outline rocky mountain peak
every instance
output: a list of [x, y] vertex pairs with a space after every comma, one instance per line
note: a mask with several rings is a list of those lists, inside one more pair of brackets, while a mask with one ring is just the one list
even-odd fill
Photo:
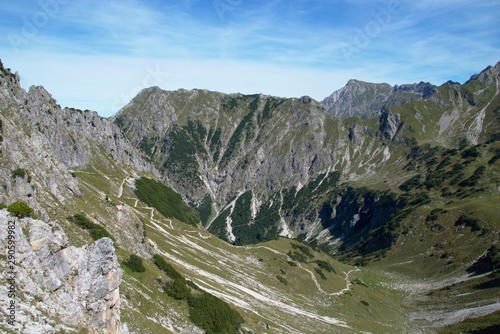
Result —
[[472, 81], [479, 81], [485, 85], [489, 85], [496, 80], [500, 73], [500, 62], [499, 62], [494, 66], [489, 66], [482, 71], [478, 74], [472, 75], [468, 81], [465, 83], [468, 83]]
[[15, 86], [20, 87], [20, 77], [18, 73], [19, 72], [12, 73], [11, 69], [7, 68], [4, 68], [3, 64], [0, 59], [0, 82], [2, 86], [6, 86], [8, 84]]
[[396, 85], [393, 87], [386, 83], [376, 84], [351, 79], [344, 87], [333, 93], [322, 102], [330, 114], [337, 117], [347, 118], [351, 117], [366, 118], [374, 117], [379, 115], [387, 108], [391, 106], [399, 106], [414, 100], [424, 100], [430, 97], [436, 91], [437, 87], [428, 83], [423, 82], [411, 84]]
[[394, 93], [400, 91], [411, 93], [416, 95], [420, 95], [421, 99], [426, 99], [431, 95], [436, 92], [437, 88], [438, 87], [428, 83], [421, 82], [417, 84], [416, 83], [412, 84], [404, 84], [399, 86], [397, 85], [394, 86], [392, 92]]
[[31, 86], [28, 92], [28, 104], [41, 103], [46, 103], [51, 104], [56, 106], [57, 102], [47, 90], [42, 86]]

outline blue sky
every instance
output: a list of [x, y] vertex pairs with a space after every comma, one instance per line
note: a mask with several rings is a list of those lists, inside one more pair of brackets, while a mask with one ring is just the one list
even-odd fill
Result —
[[472, 75], [500, 60], [500, 1], [421, 0], [417, 1], [389, 0], [378, 1], [260, 0], [106, 1], [50, 0], [28, 1], [3, 1], [0, 16], [0, 58], [5, 66], [20, 73], [22, 86], [27, 89], [32, 85], [43, 85], [62, 106], [94, 110], [107, 117], [126, 104], [143, 88], [157, 86], [168, 90], [201, 88], [229, 93], [240, 92], [246, 94], [260, 93], [285, 97], [297, 97], [308, 95], [319, 101], [344, 86], [349, 79], [398, 84], [424, 81], [439, 85], [450, 79], [463, 83]]

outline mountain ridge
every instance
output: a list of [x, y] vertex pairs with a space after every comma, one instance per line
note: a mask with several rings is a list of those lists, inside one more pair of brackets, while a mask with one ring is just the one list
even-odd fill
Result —
[[[342, 118], [329, 115], [325, 106], [309, 97], [286, 99], [264, 95], [226, 94], [201, 90], [167, 92], [155, 87], [141, 91], [121, 112], [106, 120], [93, 112], [60, 107], [47, 91], [34, 85], [27, 93], [19, 87], [19, 76], [4, 69], [0, 70], [1, 148], [0, 201], [7, 205], [19, 200], [27, 202], [42, 220], [58, 222], [74, 246], [90, 244], [90, 234], [74, 223], [74, 215], [84, 213], [93, 226], [100, 226], [116, 239], [115, 249], [119, 263], [126, 264], [132, 254], [143, 258], [146, 273], [134, 273], [125, 264], [120, 295], [122, 323], [127, 322], [132, 330], [153, 329], [157, 332], [202, 332], [188, 320], [184, 304], [160, 292], [171, 282], [151, 261], [152, 254], [162, 254], [191, 281], [228, 302], [245, 315], [245, 330], [277, 332], [304, 331], [328, 332], [445, 330], [454, 324], [464, 326], [477, 315], [487, 324], [494, 323], [498, 303], [490, 298], [498, 290], [490, 285], [496, 280], [498, 222], [500, 183], [498, 166], [499, 138], [499, 64], [473, 76], [465, 85], [451, 84], [439, 86], [427, 99], [389, 107], [373, 118]], [[173, 215], [140, 201], [136, 192], [139, 177], [163, 182], [181, 194], [172, 196], [197, 208], [201, 223], [187, 226]], [[297, 305], [292, 319], [289, 304]], [[485, 268], [488, 272], [480, 275], [476, 268]], [[461, 321], [455, 314], [466, 314]], [[372, 322], [374, 313], [380, 321]], [[459, 302], [442, 304], [451, 299]]]
[[[268, 197], [295, 186], [297, 193], [307, 183], [319, 177], [325, 178], [334, 170], [341, 172], [341, 182], [372, 178], [385, 179], [390, 178], [389, 170], [400, 170], [403, 166], [399, 157], [419, 142], [436, 142], [445, 147], [455, 147], [461, 139], [477, 145], [483, 129], [482, 119], [485, 108], [476, 114], [469, 111], [471, 107], [480, 108], [473, 93], [467, 88], [477, 82], [484, 86], [478, 93], [494, 90], [497, 96], [497, 85], [490, 77], [498, 76], [498, 69], [492, 66], [476, 78], [486, 78], [459, 86], [453, 85], [439, 87], [422, 84], [394, 86], [379, 84], [391, 94], [408, 91], [421, 94], [424, 109], [420, 111], [417, 100], [398, 106], [392, 106], [380, 112], [379, 116], [365, 119], [333, 117], [327, 113], [324, 105], [308, 97], [285, 99], [260, 95], [225, 94], [203, 90], [166, 92], [158, 88], [144, 90], [129, 104], [112, 117], [132, 142], [149, 153], [159, 170], [169, 178], [169, 182], [197, 207], [207, 200], [212, 210], [204, 224], [227, 240], [235, 241], [238, 237], [233, 235], [232, 227], [234, 208], [242, 194], [249, 192], [254, 214]], [[273, 223], [285, 235], [296, 236], [302, 232], [296, 227], [288, 233], [291, 221], [285, 215]], [[453, 132], [458, 123], [469, 128], [464, 132]], [[435, 121], [440, 132], [426, 129], [426, 123], [435, 128]], [[245, 218], [240, 224], [252, 224], [253, 219]], [[437, 109], [437, 113], [428, 113], [428, 108]], [[351, 81], [351, 85], [359, 85], [360, 81]], [[407, 113], [406, 107], [413, 109]], [[394, 186], [387, 189], [398, 190]], [[267, 234], [261, 229], [260, 234]]]

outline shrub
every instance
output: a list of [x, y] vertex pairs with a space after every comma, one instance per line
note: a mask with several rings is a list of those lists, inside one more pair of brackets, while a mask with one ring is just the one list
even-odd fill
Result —
[[287, 280], [283, 277], [279, 275], [276, 276], [276, 277], [279, 281], [285, 285], [289, 285], [288, 284]]
[[146, 178], [137, 179], [135, 193], [138, 198], [146, 204], [155, 208], [166, 217], [174, 217], [179, 220], [192, 225], [196, 226], [198, 221], [197, 212], [192, 208], [185, 204], [180, 195], [167, 186], [158, 181]]
[[240, 314], [235, 310], [231, 309], [227, 303], [209, 293], [203, 292], [204, 293], [189, 296], [188, 300], [188, 304], [190, 308], [190, 312], [189, 317], [192, 322], [206, 331], [206, 333], [223, 333], [234, 334], [239, 333], [239, 329], [243, 320]]
[[21, 201], [16, 201], [8, 206], [7, 209], [10, 213], [20, 218], [27, 216], [31, 216], [33, 213], [33, 209], [31, 208], [25, 203]]
[[486, 167], [484, 166], [479, 166], [474, 172], [472, 176], [465, 180], [459, 183], [459, 186], [462, 187], [471, 187], [476, 185], [479, 179], [483, 176], [486, 169]]
[[175, 270], [170, 264], [165, 261], [163, 257], [156, 253], [153, 257], [154, 262], [157, 267], [163, 271], [170, 277], [175, 280], [176, 279], [182, 278], [182, 275]]
[[485, 143], [487, 144], [494, 143], [492, 142], [499, 141], [500, 139], [500, 133], [497, 133], [490, 135], [490, 139]]
[[311, 249], [309, 247], [301, 245], [294, 244], [292, 243], [291, 245], [293, 249], [301, 249], [299, 250], [310, 258], [314, 258], [314, 256], [311, 252]]
[[83, 229], [87, 230], [93, 240], [97, 240], [102, 238], [107, 237], [114, 241], [116, 241], [113, 236], [110, 235], [105, 228], [100, 225], [96, 224], [92, 222], [82, 213], [80, 214], [76, 214], [72, 217], [68, 217], [68, 220], [72, 221]]
[[465, 215], [461, 215], [455, 223], [455, 226], [465, 225], [466, 226], [471, 227], [471, 231], [480, 231], [482, 228], [479, 223], [479, 220], [474, 218], [469, 217]]
[[317, 263], [319, 267], [320, 267], [328, 272], [332, 272], [334, 273], [336, 272], [334, 268], [328, 262], [321, 260], [316, 260], [315, 262]]
[[409, 204], [412, 205], [421, 205], [426, 204], [430, 202], [430, 197], [428, 192], [422, 191], [415, 196], [413, 201]]
[[457, 149], [446, 149], [448, 150], [444, 151], [442, 155], [444, 156], [455, 155], [458, 153]]
[[412, 190], [410, 189], [418, 188], [420, 185], [421, 187], [421, 182], [422, 176], [420, 175], [416, 175], [399, 186], [399, 189], [406, 192]]
[[429, 215], [426, 217], [426, 221], [434, 221], [438, 219], [438, 214], [443, 211], [443, 209], [439, 208], [431, 211]]
[[[472, 273], [479, 274], [488, 272], [500, 269], [500, 250], [497, 245], [493, 245], [487, 250], [486, 254], [480, 257], [473, 265], [466, 269], [467, 272]], [[483, 286], [481, 287], [487, 288], [491, 285], [497, 287], [499, 279], [495, 279], [495, 280], [483, 283], [477, 287]]]
[[500, 160], [500, 153], [497, 153], [496, 155], [491, 158], [488, 162], [489, 166], [490, 165], [496, 164], [495, 163], [499, 158]]
[[[172, 297], [181, 300], [186, 300], [190, 308], [189, 313], [189, 317], [192, 322], [206, 331], [206, 333], [222, 333], [235, 334], [239, 332], [243, 319], [237, 311], [230, 308], [229, 305], [220, 299], [198, 288], [194, 283], [187, 281], [171, 266], [160, 256], [160, 255], [156, 254], [153, 257], [155, 264], [168, 275], [173, 278], [173, 282], [166, 284], [163, 288], [165, 292]], [[191, 292], [190, 288], [191, 288], [200, 292]]]
[[190, 291], [186, 284], [185, 278], [181, 277], [180, 278], [176, 278], [170, 283], [166, 284], [163, 288], [165, 293], [166, 293], [170, 296], [178, 300], [185, 300], [189, 297], [190, 293]]
[[134, 272], [145, 272], [146, 269], [145, 268], [142, 261], [142, 258], [134, 254], [131, 254], [128, 261], [124, 262], [124, 264]]
[[307, 263], [307, 257], [303, 254], [302, 253], [289, 251], [287, 254], [293, 261], [299, 261], [297, 262]]
[[466, 159], [467, 158], [474, 158], [479, 156], [479, 152], [475, 146], [472, 147], [466, 150], [461, 153], [462, 158]]
[[14, 178], [18, 176], [22, 178], [24, 178], [26, 174], [27, 173], [25, 169], [21, 168], [19, 168], [15, 169], [12, 173], [12, 177]]
[[452, 196], [453, 194], [453, 193], [450, 189], [449, 187], [446, 187], [442, 189], [442, 196], [447, 197]]
[[327, 278], [324, 274], [321, 269], [317, 268], [315, 268], [315, 270], [318, 274], [323, 280], [326, 280]]

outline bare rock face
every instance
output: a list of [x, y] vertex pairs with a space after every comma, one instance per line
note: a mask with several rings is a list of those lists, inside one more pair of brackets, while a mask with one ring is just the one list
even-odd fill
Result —
[[[95, 112], [87, 110], [83, 111], [72, 108], [62, 108], [52, 96], [41, 86], [31, 86], [28, 92], [20, 87], [19, 76], [13, 73], [0, 62], [0, 134], [0, 152], [5, 163], [0, 171], [0, 201], [7, 205], [16, 200], [27, 202], [42, 219], [49, 220], [48, 215], [41, 211], [40, 198], [54, 198], [64, 204], [69, 196], [80, 197], [84, 195], [80, 188], [77, 180], [70, 175], [71, 169], [86, 169], [96, 160], [103, 160], [109, 157], [119, 165], [129, 166], [138, 171], [146, 171], [159, 176], [155, 167], [144, 158], [144, 154], [133, 146], [122, 134], [117, 125], [111, 120], [101, 117]], [[31, 183], [24, 178], [11, 179], [11, 171], [21, 167], [28, 171], [33, 179]], [[37, 198], [35, 189], [50, 192], [49, 196], [45, 193]]]
[[380, 125], [379, 129], [382, 135], [388, 139], [393, 140], [402, 125], [399, 114], [394, 113], [390, 111], [385, 111], [380, 118]]
[[365, 118], [370, 118], [378, 116], [384, 112], [389, 106], [399, 106], [412, 101], [417, 101], [429, 99], [433, 93], [437, 91], [437, 87], [428, 83], [421, 82], [412, 84], [396, 85], [392, 87], [388, 84], [384, 83], [379, 84], [364, 82], [356, 80], [349, 80], [346, 86], [336, 91], [322, 101], [329, 114], [337, 117], [346, 118], [352, 117]]
[[[46, 222], [29, 218], [19, 219], [12, 216], [5, 209], [0, 211], [0, 242], [6, 250], [8, 242], [8, 226], [15, 226], [15, 251], [16, 263], [15, 267], [17, 288], [14, 299], [17, 305], [15, 329], [25, 333], [36, 333], [49, 332], [76, 327], [87, 327], [93, 332], [128, 334], [127, 325], [120, 322], [120, 307], [119, 286], [121, 282], [122, 272], [119, 265], [112, 240], [104, 238], [84, 247], [78, 248], [68, 245], [68, 239], [62, 228], [55, 222]], [[2, 260], [0, 276], [2, 280], [10, 278], [12, 270], [6, 267], [6, 263]], [[0, 300], [5, 305], [10, 302], [6, 286], [1, 286], [0, 291]], [[10, 328], [5, 317], [0, 319], [0, 326]]]

